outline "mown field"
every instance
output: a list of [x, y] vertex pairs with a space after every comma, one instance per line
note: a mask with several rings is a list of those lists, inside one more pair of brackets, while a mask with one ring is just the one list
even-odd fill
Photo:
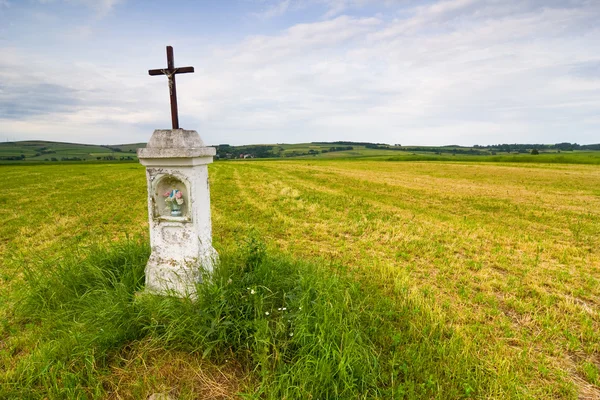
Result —
[[[331, 321], [319, 320], [323, 335], [296, 332], [293, 340], [263, 347], [248, 347], [247, 358], [233, 351], [224, 357], [206, 351], [212, 344], [204, 338], [189, 348], [175, 345], [167, 323], [153, 315], [138, 332], [124, 334], [121, 339], [87, 341], [85, 320], [72, 313], [60, 330], [35, 309], [47, 307], [56, 316], [70, 307], [69, 299], [47, 285], [42, 292], [27, 289], [38, 272], [84, 258], [98, 250], [130, 241], [147, 241], [146, 188], [143, 168], [136, 164], [0, 166], [5, 186], [0, 196], [0, 305], [0, 387], [0, 397], [16, 394], [21, 384], [51, 398], [70, 393], [88, 397], [139, 398], [174, 387], [180, 397], [234, 397], [241, 392], [264, 398], [277, 389], [291, 399], [321, 392], [320, 398], [600, 398], [600, 167], [596, 165], [345, 160], [223, 161], [210, 166], [214, 245], [221, 254], [233, 254], [244, 243], [258, 238], [266, 253], [295, 262], [309, 262], [322, 283], [334, 276], [347, 283], [330, 286], [339, 297], [316, 296], [306, 305], [334, 310], [342, 304], [345, 308]], [[297, 365], [280, 369], [278, 354], [296, 356], [321, 337], [327, 337], [330, 354], [322, 349], [317, 358], [281, 358]], [[354, 387], [326, 391], [333, 381], [313, 382], [329, 375]], [[93, 295], [79, 282], [72, 295], [84, 299]], [[142, 248], [124, 263], [140, 264], [147, 255]], [[372, 360], [368, 368], [359, 369], [359, 360]], [[329, 336], [337, 328], [346, 329], [341, 337]], [[117, 312], [108, 303], [97, 309]], [[282, 386], [301, 388], [284, 393]], [[184, 333], [193, 337], [197, 325]], [[144, 313], [133, 306], [137, 319]], [[368, 348], [375, 356], [359, 353]], [[252, 325], [252, 336], [261, 330]], [[177, 323], [184, 326], [189, 315]], [[303, 316], [297, 311], [298, 327]], [[267, 358], [272, 368], [263, 368]], [[75, 353], [84, 355], [73, 362]]]

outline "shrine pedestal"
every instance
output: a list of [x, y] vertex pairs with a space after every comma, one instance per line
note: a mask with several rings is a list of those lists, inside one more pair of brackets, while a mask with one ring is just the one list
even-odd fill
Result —
[[194, 296], [196, 292], [196, 284], [201, 281], [201, 269], [211, 271], [218, 256], [212, 245], [212, 233], [210, 207], [210, 198], [207, 165], [212, 162], [216, 151], [211, 147], [206, 147], [196, 131], [174, 129], [172, 130], [155, 130], [146, 148], [138, 149], [137, 153], [141, 164], [146, 167], [148, 194], [148, 208], [151, 248], [152, 252], [145, 270], [146, 290], [152, 293], [172, 295], [181, 297]]

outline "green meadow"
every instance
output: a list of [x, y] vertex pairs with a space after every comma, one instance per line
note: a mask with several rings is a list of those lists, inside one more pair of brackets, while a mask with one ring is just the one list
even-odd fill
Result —
[[0, 198], [0, 398], [145, 398], [154, 393], [169, 393], [173, 398], [369, 399], [550, 398], [583, 399], [600, 398], [600, 170], [596, 156], [587, 153], [524, 155], [492, 157], [407, 155], [395, 153], [366, 158], [226, 161], [209, 165], [214, 246], [222, 258], [213, 275], [205, 277], [197, 301], [143, 295], [143, 271], [149, 252], [144, 168], [134, 163], [23, 165], [0, 165], [4, 185]]

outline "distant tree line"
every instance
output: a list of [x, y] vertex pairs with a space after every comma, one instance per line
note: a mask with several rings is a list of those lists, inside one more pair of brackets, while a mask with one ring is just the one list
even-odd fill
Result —
[[528, 152], [533, 149], [542, 150], [559, 150], [563, 151], [586, 150], [600, 150], [600, 144], [580, 145], [576, 143], [562, 142], [563, 143], [549, 144], [501, 144], [481, 146], [479, 145], [474, 145], [473, 148], [480, 148], [509, 153], [512, 152], [521, 152], [523, 153]]
[[[135, 161], [135, 158], [132, 156], [124, 156], [116, 157], [112, 155], [105, 156], [97, 156], [95, 160], [110, 161]], [[74, 156], [70, 157], [66, 156], [58, 158], [57, 157], [45, 158], [44, 161], [49, 161], [54, 162], [63, 161], [67, 162], [74, 161], [78, 162], [82, 161], [86, 161], [87, 159], [83, 157]], [[19, 155], [13, 156], [0, 156], [0, 161], [24, 161], [28, 158], [23, 154]], [[36, 156], [40, 156], [36, 152]]]
[[114, 152], [121, 152], [124, 150], [120, 149], [122, 148], [116, 147], [105, 145], [101, 146], [105, 148], [106, 148]]
[[331, 144], [336, 145], [357, 146], [378, 145], [388, 146], [387, 144], [383, 143], [360, 142], [345, 141], [336, 141], [332, 142], [311, 142], [312, 144], [325, 145], [329, 145]]
[[449, 153], [455, 155], [495, 155], [499, 153], [508, 153], [537, 154], [544, 150], [566, 151], [581, 150], [600, 150], [600, 144], [583, 145], [565, 142], [553, 144], [511, 144], [475, 145], [471, 147], [454, 145], [440, 146], [403, 146], [399, 144], [392, 145], [383, 143], [340, 141], [332, 142], [310, 142], [315, 145], [332, 145], [328, 148], [303, 150], [291, 150], [285, 151], [283, 147], [274, 145], [232, 146], [228, 144], [221, 144], [217, 146], [217, 158], [224, 159], [249, 158], [269, 158], [292, 157], [316, 155], [322, 153], [353, 150], [357, 146], [363, 146], [368, 149], [402, 151], [407, 152], [423, 152], [436, 154]]
[[285, 153], [285, 157], [291, 157], [311, 155], [315, 155], [323, 153], [337, 152], [341, 151], [354, 150], [353, 146], [333, 146], [327, 149], [310, 149], [306, 152], [295, 150]]
[[468, 147], [452, 146], [431, 147], [421, 146], [415, 146], [403, 147], [399, 144], [392, 145], [368, 143], [369, 144], [364, 144], [365, 148], [381, 150], [388, 150], [408, 152], [429, 152], [437, 154], [442, 154], [442, 152], [455, 154], [472, 155], [488, 155], [490, 152], [473, 149]]
[[[75, 156], [73, 157], [61, 157], [60, 161], [85, 161], [85, 159], [79, 157], [75, 157]], [[54, 157], [53, 160], [55, 159]]]
[[245, 155], [253, 158], [266, 158], [279, 157], [283, 149], [279, 147], [275, 148], [275, 146], [269, 145], [233, 146], [226, 144], [221, 144], [216, 147], [216, 152], [217, 158], [223, 159], [227, 159], [244, 158]]
[[44, 147], [46, 146], [36, 149], [37, 151], [35, 155], [36, 156], [38, 156], [48, 154], [53, 154], [57, 152], [53, 150], [48, 147]]
[[118, 158], [112, 155], [107, 155], [109, 156], [98, 156], [97, 155], [96, 160], [113, 161], [118, 161], [116, 160], [122, 161], [133, 160], [135, 159], [131, 156], [121, 156]]
[[221, 144], [216, 147], [217, 158], [222, 159], [251, 158], [269, 158], [292, 157], [311, 155], [316, 155], [322, 153], [353, 150], [353, 146], [333, 146], [327, 149], [310, 149], [307, 151], [294, 150], [286, 152], [282, 146], [264, 145], [232, 146], [228, 144]]
[[[328, 149], [324, 149], [320, 151], [321, 153], [334, 152], [343, 151], [352, 150], [355, 148], [352, 146], [333, 146], [335, 147], [331, 147]], [[316, 151], [318, 154], [318, 151], [317, 150], [313, 150]]]
[[25, 155], [23, 154], [16, 156], [0, 156], [0, 160], [13, 161], [20, 161], [25, 159]]
[[497, 152], [514, 153], [539, 153], [540, 150], [572, 151], [577, 150], [600, 150], [600, 144], [580, 145], [576, 143], [565, 142], [553, 144], [513, 144], [477, 145], [469, 147], [453, 145], [434, 147], [436, 146], [412, 146], [404, 147], [399, 144], [392, 145], [381, 143], [355, 142], [312, 142], [318, 144], [334, 143], [345, 144], [361, 145], [367, 148], [372, 149], [402, 151], [419, 152], [432, 152], [437, 154], [446, 153], [469, 155], [493, 155]]

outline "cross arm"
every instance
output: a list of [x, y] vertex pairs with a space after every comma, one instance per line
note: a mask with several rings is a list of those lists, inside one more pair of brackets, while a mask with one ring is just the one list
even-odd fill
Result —
[[176, 72], [174, 73], [194, 73], [194, 67], [190, 67], [192, 66], [188, 67], [184, 67], [176, 68]]
[[[188, 73], [193, 73], [194, 71], [194, 67], [182, 67], [178, 68], [175, 68], [174, 71], [175, 74]], [[148, 71], [149, 75], [153, 76], [158, 75], [162, 75], [166, 73], [164, 72], [169, 72], [169, 69], [153, 69]]]

